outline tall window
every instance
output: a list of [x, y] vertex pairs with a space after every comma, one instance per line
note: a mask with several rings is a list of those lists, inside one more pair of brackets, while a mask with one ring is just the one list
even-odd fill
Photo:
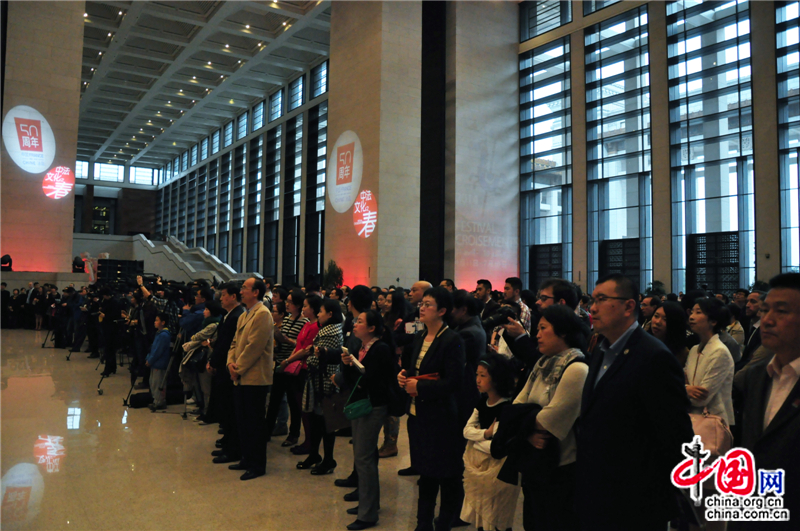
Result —
[[544, 278], [553, 276], [571, 278], [572, 250], [571, 210], [572, 160], [570, 62], [570, 42], [568, 36], [528, 52], [520, 58], [520, 163], [521, 219], [520, 266], [521, 276], [534, 291]]
[[798, 186], [798, 166], [800, 159], [800, 3], [795, 2], [776, 2], [777, 10], [777, 55], [780, 162], [781, 234], [782, 251], [781, 256], [783, 272], [800, 271], [800, 186]]
[[198, 169], [197, 190], [196, 225], [195, 242], [195, 247], [205, 247], [206, 213], [207, 189], [208, 165], [203, 165]]
[[245, 171], [245, 163], [246, 159], [247, 143], [243, 143], [234, 149], [234, 155], [232, 175], [233, 175], [233, 198], [232, 219], [233, 239], [231, 267], [238, 272], [243, 272], [243, 236], [246, 176]]
[[204, 160], [208, 157], [209, 139], [207, 136], [206, 138], [202, 139], [200, 146], [200, 161]]
[[248, 123], [248, 114], [249, 113], [245, 112], [239, 116], [237, 122], [237, 132], [236, 139], [239, 140], [247, 136], [248, 132], [247, 121]]
[[290, 111], [301, 106], [304, 102], [304, 74], [289, 84], [289, 105], [288, 110]]
[[588, 219], [588, 285], [593, 286], [599, 277], [611, 273], [622, 273], [644, 287], [652, 280], [652, 246], [650, 104], [647, 6], [643, 6], [585, 29], [587, 139]]
[[552, 30], [572, 21], [571, 6], [572, 2], [568, 1], [550, 0], [528, 0], [520, 3], [520, 41], [526, 41], [536, 36]]
[[190, 166], [195, 166], [198, 162], [198, 146], [196, 143], [191, 149], [191, 157]]
[[622, 0], [583, 0], [583, 9], [584, 15], [588, 15], [594, 12], [621, 1]]
[[302, 283], [302, 279], [299, 278], [300, 258], [300, 214], [301, 206], [302, 166], [303, 114], [300, 114], [287, 122], [286, 155], [286, 162], [284, 170], [284, 177], [285, 181], [284, 190], [283, 221], [283, 249], [282, 272], [283, 284], [289, 285]]
[[741, 0], [736, 2], [699, 4], [687, 1], [667, 3], [672, 191], [672, 226], [673, 242], [672, 291], [694, 289], [704, 284], [716, 293], [731, 292], [738, 287], [750, 285], [755, 279], [755, 265], [752, 128], [749, 1]]
[[182, 171], [184, 171], [188, 170], [189, 166], [189, 149], [182, 154]]
[[273, 94], [269, 97], [269, 120], [270, 122], [282, 116], [283, 112], [283, 101], [282, 99], [283, 89], [279, 89], [278, 91]]
[[208, 188], [206, 238], [206, 250], [211, 254], [216, 255], [217, 214], [218, 194], [219, 158], [210, 162], [208, 166]]
[[217, 257], [225, 263], [229, 263], [229, 241], [230, 219], [231, 176], [231, 158], [232, 153], [230, 151], [220, 157], [219, 183], [220, 189], [219, 195], [218, 220], [218, 250]]
[[219, 151], [220, 147], [220, 130], [216, 130], [212, 135], [211, 146], [211, 155], [215, 154]]
[[231, 145], [233, 141], [234, 122], [232, 121], [225, 125], [223, 131], [224, 131], [223, 136], [223, 147], [227, 147]]
[[190, 172], [187, 178], [187, 206], [185, 222], [186, 228], [186, 233], [184, 241], [185, 245], [190, 248], [195, 247], [195, 220], [197, 189], [197, 170]]
[[124, 166], [120, 165], [107, 164], [103, 163], [95, 163], [94, 168], [94, 179], [99, 181], [124, 182]]
[[327, 85], [328, 75], [328, 62], [327, 60], [311, 70], [311, 99], [315, 98], [325, 93], [328, 89]]
[[181, 157], [179, 156], [173, 160], [172, 173], [172, 177], [174, 178], [178, 176], [180, 174], [181, 170]]
[[305, 249], [304, 272], [307, 279], [312, 274], [317, 282], [321, 282], [321, 276], [323, 268], [324, 231], [325, 215], [325, 193], [327, 150], [327, 122], [328, 102], [326, 101], [311, 110], [309, 114], [309, 137], [307, 143], [307, 159], [305, 229]]
[[278, 264], [278, 247], [279, 235], [278, 231], [280, 212], [281, 153], [282, 141], [282, 124], [267, 132], [265, 151], [264, 188], [264, 245], [263, 276], [277, 280]]
[[88, 179], [89, 163], [88, 161], [76, 161], [76, 169], [75, 174], [76, 178], [81, 179]]
[[155, 172], [152, 168], [137, 167], [135, 166], [130, 168], [130, 179], [131, 183], [135, 184], [146, 185], [151, 186], [155, 184], [154, 177]]
[[252, 131], [255, 131], [263, 127], [264, 123], [264, 119], [265, 101], [261, 101], [254, 106], [253, 110]]
[[250, 145], [248, 169], [247, 200], [247, 237], [246, 270], [250, 272], [255, 272], [259, 270], [259, 234], [261, 222], [262, 184], [262, 153], [264, 134], [250, 140]]

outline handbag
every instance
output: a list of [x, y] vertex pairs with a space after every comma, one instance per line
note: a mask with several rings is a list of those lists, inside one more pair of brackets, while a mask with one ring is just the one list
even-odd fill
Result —
[[346, 428], [350, 427], [350, 421], [345, 415], [343, 411], [347, 401], [347, 399], [343, 393], [335, 393], [330, 396], [324, 396], [321, 402], [325, 424], [326, 432], [331, 433]]
[[288, 364], [283, 370], [283, 373], [295, 376], [299, 374], [302, 369], [303, 362], [302, 360], [298, 360]]
[[724, 420], [719, 416], [710, 414], [705, 407], [703, 413], [690, 413], [693, 430], [695, 434], [700, 436], [705, 450], [709, 451], [712, 460], [727, 453], [732, 446], [732, 433]]
[[[726, 422], [719, 416], [710, 414], [706, 406], [702, 414], [690, 412], [690, 417], [694, 433], [700, 436], [705, 450], [709, 451], [712, 460], [727, 453], [732, 446], [732, 442], [733, 436]], [[695, 369], [692, 381], [696, 378], [697, 367], [699, 364], [699, 360], [695, 365]]]
[[344, 408], [344, 413], [348, 420], [354, 420], [369, 415], [372, 411], [372, 405], [369, 398], [358, 400], [352, 403], [350, 401], [357, 388], [361, 380], [362, 376], [360, 376], [350, 395]]

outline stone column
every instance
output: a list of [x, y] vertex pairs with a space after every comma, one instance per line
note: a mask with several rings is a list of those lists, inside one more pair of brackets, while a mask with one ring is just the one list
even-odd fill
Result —
[[83, 42], [83, 16], [85, 5], [83, 1], [70, 2], [10, 2], [8, 8], [6, 63], [3, 110], [7, 113], [16, 106], [28, 106], [39, 112], [49, 124], [55, 144], [55, 156], [47, 168], [32, 173], [25, 171], [13, 161], [4, 144], [2, 148], [2, 239], [0, 243], [0, 254], [12, 255], [14, 270], [22, 271], [71, 272], [74, 192], [60, 199], [51, 199], [44, 195], [42, 185], [47, 171], [57, 166], [68, 166], [74, 173], [76, 160]]
[[[328, 132], [328, 170], [325, 230], [325, 264], [332, 259], [343, 269], [345, 284], [389, 285], [398, 284], [408, 288], [417, 278], [419, 267], [419, 210], [421, 59], [421, 2], [332, 2]], [[360, 193], [370, 191], [378, 210], [377, 223], [372, 231], [368, 230], [359, 235], [364, 225], [354, 225], [354, 215], [361, 219], [362, 201], [371, 201]]]

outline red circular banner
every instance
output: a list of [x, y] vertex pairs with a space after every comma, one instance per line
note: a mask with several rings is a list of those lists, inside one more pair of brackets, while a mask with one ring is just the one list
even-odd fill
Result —
[[75, 176], [69, 167], [63, 166], [59, 166], [48, 171], [43, 180], [42, 185], [43, 191], [48, 198], [55, 199], [60, 199], [66, 197], [73, 189], [75, 185]]
[[377, 202], [373, 193], [369, 190], [362, 190], [359, 194], [354, 203], [353, 218], [353, 223], [359, 237], [366, 238], [370, 237], [374, 231], [376, 227], [378, 216]]

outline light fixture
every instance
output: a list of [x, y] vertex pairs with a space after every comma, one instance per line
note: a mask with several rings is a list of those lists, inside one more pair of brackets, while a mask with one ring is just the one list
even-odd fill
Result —
[[260, 42], [259, 41], [258, 46], [262, 46], [262, 43]]
[[168, 101], [168, 104], [171, 104], [171, 101]]
[[221, 75], [220, 74], [220, 78], [223, 78], [225, 76]]
[[240, 60], [238, 62], [240, 65], [242, 61]]
[[91, 71], [94, 71], [94, 69], [92, 66]]
[[111, 37], [112, 35], [112, 34], [110, 31], [108, 34], [108, 37]]
[[229, 44], [226, 44], [225, 47], [228, 48], [229, 48]]
[[192, 103], [195, 103], [195, 100], [192, 100]]
[[210, 61], [209, 60], [208, 65], [211, 65], [213, 63]]
[[100, 55], [102, 55], [102, 51], [97, 53]]
[[288, 24], [285, 22], [283, 22], [282, 25], [285, 26]]
[[250, 29], [250, 25], [248, 25], [250, 24], [246, 25], [246, 29]]
[[88, 17], [88, 14], [86, 12], [85, 12], [83, 16], [85, 17], [83, 18]]
[[123, 12], [121, 11], [119, 11], [118, 15], [123, 15]]
[[196, 76], [193, 76], [193, 80], [196, 80]]

